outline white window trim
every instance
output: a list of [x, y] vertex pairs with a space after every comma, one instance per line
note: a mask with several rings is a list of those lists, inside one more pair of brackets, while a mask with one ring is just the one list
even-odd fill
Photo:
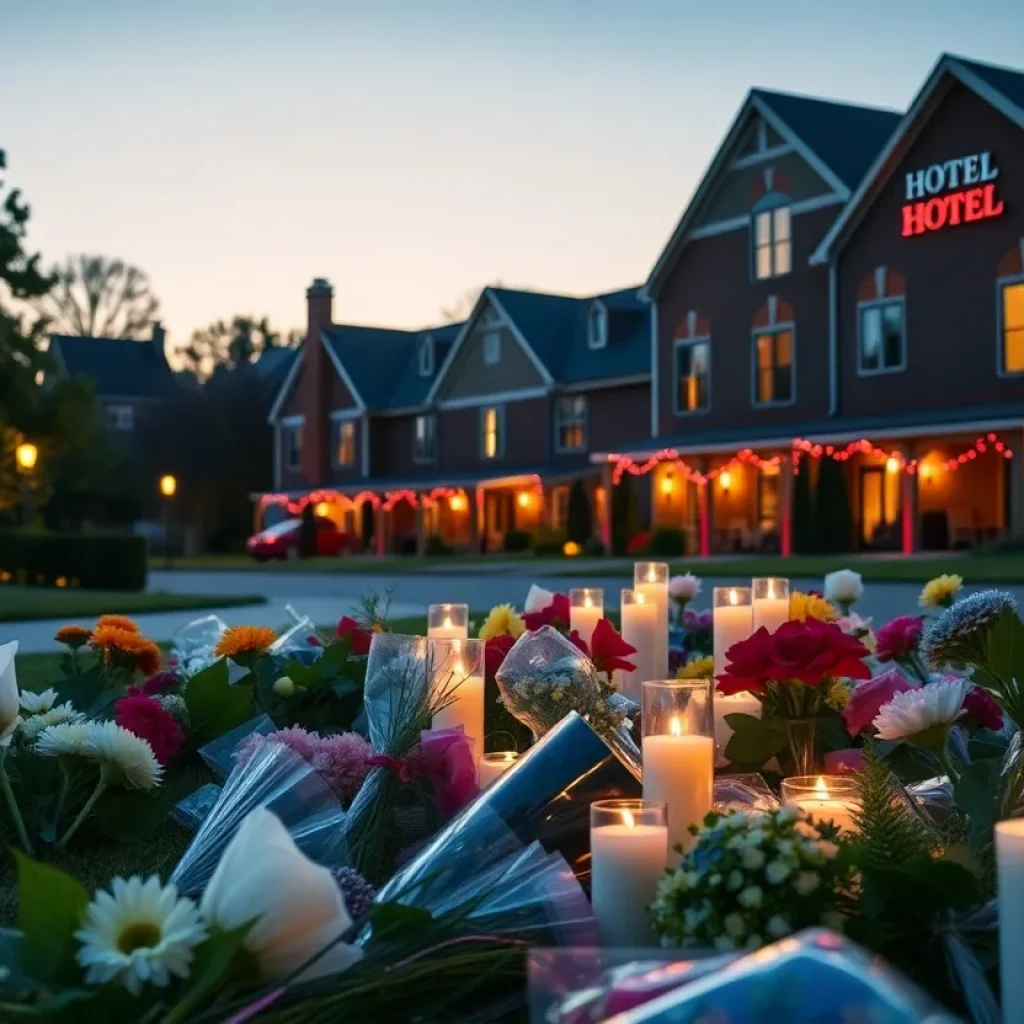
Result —
[[[436, 415], [432, 413], [421, 413], [414, 418], [412, 443], [413, 451], [413, 461], [417, 464], [434, 464], [437, 460], [438, 436], [438, 420]], [[426, 455], [419, 455], [418, 450], [418, 422], [421, 420], [433, 423], [432, 432], [433, 450]]]
[[[356, 435], [354, 417], [339, 418], [334, 419], [333, 425], [336, 431], [332, 439], [333, 443], [332, 461], [335, 468], [342, 469], [353, 468], [356, 464]], [[352, 435], [352, 456], [349, 461], [343, 462], [339, 459], [342, 437], [342, 431], [351, 425]]]
[[[858, 302], [856, 307], [857, 325], [857, 376], [862, 377], [871, 377], [891, 374], [905, 371], [907, 366], [907, 309], [904, 295], [895, 295]], [[899, 304], [901, 308], [901, 359], [899, 364], [893, 367], [883, 366], [877, 369], [868, 369], [863, 366], [863, 313], [870, 308]], [[884, 357], [884, 338], [883, 340], [883, 359]]]
[[[296, 472], [302, 469], [302, 438], [301, 433], [304, 426], [304, 416], [294, 416], [280, 420], [281, 436], [284, 455], [283, 461], [285, 470], [289, 472]], [[290, 436], [295, 430], [299, 430], [299, 442], [297, 446], [298, 461], [294, 464], [291, 459], [292, 449], [290, 441]]]
[[[750, 273], [752, 282], [759, 283], [784, 277], [792, 273], [794, 264], [793, 242], [794, 204], [789, 197], [781, 193], [770, 194], [754, 205], [749, 218], [750, 244]], [[776, 249], [779, 242], [775, 235], [775, 215], [778, 209], [787, 208], [789, 219], [789, 236], [786, 240], [789, 246], [789, 269], [782, 272], [777, 271]], [[757, 238], [757, 219], [764, 214], [769, 214], [770, 238], [768, 245], [771, 256], [771, 273], [763, 277], [758, 276], [757, 256], [759, 248]]]
[[434, 342], [432, 336], [429, 335], [421, 339], [418, 355], [419, 365], [419, 373], [421, 377], [428, 377], [433, 374], [435, 361]]
[[998, 278], [996, 282], [996, 358], [997, 376], [1003, 379], [1018, 379], [1024, 376], [1024, 371], [1007, 371], [1005, 367], [1006, 363], [1005, 354], [1003, 312], [1003, 289], [1007, 286], [1017, 284], [1024, 284], [1024, 274], [1020, 274]]
[[[710, 335], [699, 335], [701, 336], [675, 338], [673, 342], [673, 410], [676, 417], [685, 417], [703, 415], [710, 412], [712, 403], [712, 374], [713, 352]], [[692, 347], [699, 344], [708, 344], [707, 403], [703, 408], [692, 410], [679, 408], [679, 383], [680, 379], [679, 356], [680, 349], [684, 347]]]
[[[575, 394], [557, 395], [555, 399], [555, 450], [559, 453], [584, 453], [588, 450], [589, 438], [589, 402], [586, 395]], [[583, 433], [583, 442], [581, 446], [566, 447], [561, 444], [562, 427], [581, 425]], [[563, 400], [577, 400], [581, 396], [583, 400], [583, 411], [581, 417], [563, 421], [561, 414], [561, 407]]]
[[[609, 323], [608, 310], [602, 302], [594, 302], [589, 308], [587, 318], [587, 344], [589, 350], [600, 350], [606, 348], [608, 343], [608, 329]], [[595, 322], [598, 326], [596, 339], [592, 328]]]
[[[794, 405], [797, 400], [797, 335], [795, 322], [780, 322], [764, 327], [753, 328], [751, 332], [751, 399], [752, 407], [756, 409], [768, 409], [788, 407]], [[789, 331], [792, 336], [792, 356], [790, 372], [792, 385], [790, 399], [782, 401], [761, 402], [757, 400], [757, 379], [758, 375], [757, 352], [757, 338], [764, 335], [783, 333]]]
[[[481, 461], [492, 462], [502, 459], [505, 454], [505, 406], [492, 404], [481, 407], [479, 419], [479, 449]], [[486, 444], [485, 425], [487, 412], [493, 409], [496, 413], [497, 444], [495, 454], [491, 456], [486, 455]]]

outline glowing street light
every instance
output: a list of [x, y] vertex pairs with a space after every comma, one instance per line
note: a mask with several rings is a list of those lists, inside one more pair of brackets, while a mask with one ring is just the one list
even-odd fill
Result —
[[38, 458], [38, 449], [36, 445], [30, 442], [23, 442], [17, 446], [15, 453], [16, 461], [20, 470], [27, 473], [32, 471], [36, 466]]
[[162, 476], [159, 482], [160, 493], [166, 498], [170, 498], [175, 495], [177, 487], [177, 480], [172, 474], [167, 474]]

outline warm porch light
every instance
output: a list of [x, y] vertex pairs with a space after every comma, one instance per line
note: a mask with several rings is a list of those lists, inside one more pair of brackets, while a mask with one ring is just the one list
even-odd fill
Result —
[[330, 508], [330, 504], [324, 500], [316, 503], [314, 510], [317, 517], [325, 518], [329, 516]]
[[529, 507], [532, 503], [532, 494], [527, 491], [520, 491], [517, 496], [517, 503], [519, 507], [524, 509]]
[[177, 480], [172, 474], [165, 474], [160, 478], [159, 485], [160, 492], [165, 498], [170, 498], [175, 495], [177, 487]]
[[900, 460], [895, 456], [890, 456], [886, 462], [886, 471], [890, 474], [896, 474], [900, 469]]
[[581, 551], [581, 548], [579, 544], [573, 541], [566, 541], [563, 547], [563, 554], [568, 557], [575, 557], [579, 555]]
[[24, 442], [17, 446], [15, 454], [18, 467], [24, 472], [31, 472], [34, 468], [37, 462], [38, 456], [38, 447], [30, 442]]
[[920, 464], [919, 474], [923, 482], [928, 483], [933, 482], [937, 474], [937, 467], [934, 463], [925, 461]]
[[720, 475], [719, 479], [721, 488], [724, 492], [728, 492], [730, 490], [732, 482], [731, 473], [728, 471], [723, 471]]
[[454, 494], [449, 499], [449, 508], [454, 512], [460, 512], [466, 509], [467, 503], [465, 496], [461, 494]]
[[675, 491], [675, 481], [672, 474], [668, 473], [663, 478], [660, 485], [661, 493], [666, 496], [670, 496]]

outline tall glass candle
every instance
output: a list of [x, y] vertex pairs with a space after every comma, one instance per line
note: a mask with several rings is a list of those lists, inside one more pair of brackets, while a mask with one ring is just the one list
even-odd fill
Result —
[[641, 683], [645, 680], [658, 678], [659, 674], [655, 670], [655, 648], [658, 630], [658, 610], [643, 594], [631, 589], [622, 589], [621, 594], [620, 612], [621, 618], [621, 634], [624, 640], [636, 649], [636, 654], [630, 655], [629, 660], [636, 666], [633, 672], [616, 672], [620, 691], [639, 704]]
[[753, 618], [752, 627], [754, 631], [763, 626], [771, 633], [790, 618], [789, 590], [789, 580], [782, 578], [753, 578], [752, 583], [752, 598]]
[[652, 604], [656, 608], [657, 624], [656, 642], [653, 653], [653, 661], [654, 675], [649, 678], [665, 678], [668, 674], [668, 659], [669, 639], [668, 635], [670, 598], [668, 590], [669, 568], [667, 563], [655, 562], [639, 562], [634, 564], [634, 592], [643, 595], [646, 603]]
[[674, 859], [679, 859], [674, 851], [678, 843], [686, 850], [694, 842], [688, 827], [702, 824], [713, 803], [714, 745], [710, 679], [643, 681], [642, 688], [642, 728], [643, 794], [645, 799], [663, 801], [667, 807], [670, 848]]
[[520, 756], [516, 751], [501, 751], [483, 754], [480, 758], [478, 767], [479, 783], [481, 791], [487, 788], [503, 775]]
[[727, 665], [727, 651], [732, 645], [748, 638], [753, 631], [752, 602], [751, 588], [739, 587], [715, 587], [713, 593], [713, 647], [714, 667], [716, 675], [723, 674]]
[[428, 624], [427, 637], [435, 639], [464, 639], [468, 637], [468, 604], [431, 604], [428, 608]]
[[784, 779], [780, 786], [782, 804], [796, 807], [816, 821], [831, 822], [847, 833], [858, 831], [853, 815], [859, 811], [861, 804], [856, 780], [848, 776], [796, 776]]
[[995, 827], [998, 903], [1002, 1019], [1006, 1022], [1024, 1021], [1024, 971], [1020, 968], [1024, 959], [1024, 817], [998, 822]]
[[474, 760], [479, 763], [484, 748], [484, 690], [485, 668], [484, 655], [485, 641], [477, 639], [458, 639], [450, 640], [430, 639], [434, 697], [446, 703], [433, 717], [431, 727], [436, 730], [462, 727], [471, 744]]
[[591, 901], [602, 945], [606, 947], [646, 947], [656, 945], [658, 941], [652, 927], [648, 908], [655, 896], [659, 879], [668, 862], [668, 833], [665, 804], [645, 799], [615, 799], [591, 803], [591, 862], [592, 870]]
[[569, 591], [570, 609], [570, 630], [576, 630], [589, 647], [595, 626], [604, 615], [604, 596], [602, 588], [576, 588]]

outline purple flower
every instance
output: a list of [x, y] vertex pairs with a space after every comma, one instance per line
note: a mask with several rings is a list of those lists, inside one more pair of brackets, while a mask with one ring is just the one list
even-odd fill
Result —
[[332, 869], [332, 875], [343, 895], [348, 912], [353, 921], [357, 921], [368, 913], [376, 894], [376, 890], [354, 869], [346, 867]]

